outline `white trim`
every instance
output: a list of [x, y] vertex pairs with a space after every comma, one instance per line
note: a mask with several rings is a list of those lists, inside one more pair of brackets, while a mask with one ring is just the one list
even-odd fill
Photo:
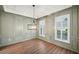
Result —
[[[62, 41], [62, 42], [70, 43], [70, 14], [66, 14], [66, 15], [59, 16], [55, 18], [55, 40]], [[62, 19], [63, 17], [67, 17], [68, 18], [68, 27], [66, 27], [68, 29], [68, 40], [64, 40], [62, 39], [62, 32], [64, 30], [62, 27], [61, 28], [59, 27], [58, 28], [56, 27], [57, 26], [57, 21], [60, 21], [61, 22], [63, 19]], [[61, 35], [60, 34], [61, 38], [60, 39], [57, 38], [57, 30], [60, 30], [61, 31]], [[61, 24], [62, 24], [62, 23]], [[61, 25], [62, 26], [62, 25]]]

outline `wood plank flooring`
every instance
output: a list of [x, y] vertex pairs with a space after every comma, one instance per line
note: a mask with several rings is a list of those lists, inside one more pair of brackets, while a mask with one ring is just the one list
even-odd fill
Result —
[[1, 48], [0, 53], [1, 54], [74, 54], [76, 53], [69, 50], [65, 49], [55, 45], [39, 39], [31, 39], [33, 40], [29, 40], [15, 44], [11, 45]]

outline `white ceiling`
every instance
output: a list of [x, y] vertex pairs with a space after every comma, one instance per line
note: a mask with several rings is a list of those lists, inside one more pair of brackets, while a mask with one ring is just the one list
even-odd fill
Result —
[[[72, 6], [73, 5], [36, 5], [35, 8], [35, 18], [39, 18], [43, 16], [48, 15], [55, 12], [62, 10], [66, 8], [68, 8]], [[33, 9], [32, 5], [4, 5], [3, 8], [4, 6], [4, 11], [7, 12], [13, 13], [26, 16], [29, 17], [33, 17]]]

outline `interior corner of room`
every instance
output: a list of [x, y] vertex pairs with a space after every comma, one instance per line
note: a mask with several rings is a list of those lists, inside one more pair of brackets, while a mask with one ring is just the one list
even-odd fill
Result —
[[[35, 49], [37, 45], [38, 47], [38, 50], [42, 50], [40, 54], [43, 53], [47, 53], [48, 50], [45, 50], [44, 49], [48, 48], [47, 47], [49, 44], [49, 47], [53, 49], [57, 47], [52, 48], [51, 46], [55, 46], [55, 45], [59, 47], [62, 47], [60, 48], [59, 49], [63, 48], [61, 49], [66, 49], [74, 52], [79, 53], [79, 27], [78, 29], [79, 23], [79, 6], [75, 5], [0, 5], [0, 48], [1, 48], [0, 52], [4, 50], [4, 54], [5, 52], [8, 48], [7, 49], [3, 48], [11, 45], [17, 45], [18, 43], [18, 47], [22, 49], [19, 45], [23, 44], [22, 46], [24, 49], [23, 45], [27, 47], [28, 45], [32, 45], [30, 47], [34, 46], [32, 47]], [[55, 51], [51, 52], [54, 53], [58, 53]], [[32, 50], [30, 53], [33, 53]], [[29, 51], [28, 47], [27, 50]], [[35, 52], [37, 50], [33, 51]], [[21, 52], [25, 53], [22, 51], [21, 51]], [[27, 43], [22, 43], [25, 42]], [[47, 42], [46, 43], [45, 43], [43, 42]], [[57, 52], [60, 53], [62, 52]], [[42, 44], [44, 43], [44, 45]], [[48, 44], [47, 46], [47, 44], [48, 42]], [[35, 43], [36, 45], [34, 45]], [[40, 43], [40, 47], [39, 45]], [[44, 46], [45, 44], [46, 46]], [[18, 53], [20, 53], [19, 51]], [[28, 53], [30, 52], [26, 52]], [[13, 52], [13, 49], [12, 50]], [[63, 51], [64, 53], [64, 50]]]

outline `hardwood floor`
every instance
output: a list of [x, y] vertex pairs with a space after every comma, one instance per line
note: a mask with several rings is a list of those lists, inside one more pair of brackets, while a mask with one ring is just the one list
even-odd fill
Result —
[[69, 50], [65, 49], [55, 45], [42, 40], [36, 39], [31, 39], [33, 40], [29, 40], [15, 44], [4, 47], [0, 50], [0, 54], [74, 54], [76, 53]]

